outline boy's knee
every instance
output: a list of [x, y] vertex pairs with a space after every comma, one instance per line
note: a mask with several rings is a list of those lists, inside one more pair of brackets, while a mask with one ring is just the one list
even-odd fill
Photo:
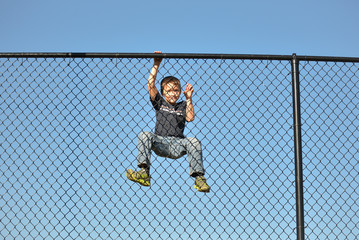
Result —
[[187, 138], [190, 145], [193, 146], [200, 146], [201, 144], [200, 140], [194, 137], [189, 137]]
[[142, 132], [141, 132], [138, 137], [140, 139], [146, 139], [150, 138], [152, 134], [150, 132], [146, 131]]

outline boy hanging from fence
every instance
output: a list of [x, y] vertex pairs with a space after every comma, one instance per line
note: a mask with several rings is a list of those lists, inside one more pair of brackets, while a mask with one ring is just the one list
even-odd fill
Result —
[[192, 97], [194, 90], [191, 84], [187, 84], [185, 91], [182, 92], [187, 100], [178, 102], [181, 91], [181, 86], [180, 82], [176, 77], [170, 76], [164, 78], [161, 82], [161, 92], [159, 93], [155, 85], [156, 77], [162, 58], [154, 58], [154, 64], [151, 70], [147, 83], [150, 96], [150, 100], [156, 112], [156, 118], [155, 133], [147, 132], [140, 133], [138, 139], [138, 149], [137, 164], [140, 169], [137, 173], [129, 168], [126, 173], [127, 178], [144, 186], [150, 186], [151, 149], [159, 156], [173, 159], [177, 159], [187, 154], [190, 167], [190, 176], [195, 178], [195, 183], [194, 188], [201, 192], [209, 192], [210, 188], [204, 176], [205, 172], [203, 165], [201, 142], [196, 138], [184, 136], [185, 123], [193, 121], [195, 116], [194, 109], [192, 101]]

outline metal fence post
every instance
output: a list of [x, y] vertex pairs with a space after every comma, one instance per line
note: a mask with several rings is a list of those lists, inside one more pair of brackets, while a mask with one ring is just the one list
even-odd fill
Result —
[[300, 100], [300, 94], [299, 71], [299, 62], [295, 53], [292, 56], [292, 76], [293, 98], [293, 113], [294, 129], [295, 151], [295, 165], [296, 199], [296, 210], [297, 232], [297, 240], [304, 240], [304, 217], [303, 184], [302, 151], [301, 128], [301, 123]]

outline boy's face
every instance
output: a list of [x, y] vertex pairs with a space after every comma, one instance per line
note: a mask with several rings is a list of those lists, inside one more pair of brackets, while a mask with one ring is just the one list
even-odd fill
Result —
[[174, 105], [177, 101], [179, 99], [181, 90], [179, 85], [172, 82], [168, 82], [170, 83], [165, 84], [163, 88], [163, 95], [165, 99], [169, 104]]

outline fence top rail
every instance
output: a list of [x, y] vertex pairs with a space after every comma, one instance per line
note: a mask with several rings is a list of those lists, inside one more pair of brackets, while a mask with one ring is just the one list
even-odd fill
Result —
[[232, 59], [255, 60], [291, 60], [295, 56], [297, 60], [302, 61], [316, 61], [339, 62], [359, 62], [359, 57], [344, 57], [322, 56], [301, 56], [294, 53], [291, 55], [271, 55], [249, 54], [209, 54], [187, 53], [119, 53], [89, 53], [71, 52], [69, 53], [61, 52], [0, 52], [0, 58], [152, 58], [156, 57], [169, 58], [175, 58], [218, 59]]

